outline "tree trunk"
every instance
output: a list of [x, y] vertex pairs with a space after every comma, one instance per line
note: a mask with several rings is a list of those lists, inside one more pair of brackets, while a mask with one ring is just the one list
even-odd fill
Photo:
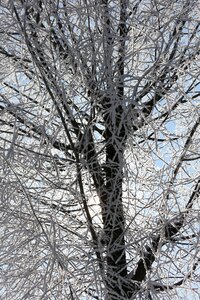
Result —
[[123, 117], [123, 110], [121, 106], [118, 106], [114, 111], [109, 104], [108, 112], [104, 116], [104, 120], [107, 125], [105, 133], [106, 139], [106, 164], [105, 168], [106, 178], [106, 190], [107, 194], [104, 201], [103, 214], [104, 231], [105, 237], [107, 258], [106, 256], [107, 268], [107, 286], [108, 294], [106, 299], [120, 299], [120, 297], [126, 297], [128, 289], [126, 282], [127, 276], [127, 268], [125, 248], [125, 221], [123, 209], [122, 193], [123, 173], [123, 162], [124, 148], [127, 137]]

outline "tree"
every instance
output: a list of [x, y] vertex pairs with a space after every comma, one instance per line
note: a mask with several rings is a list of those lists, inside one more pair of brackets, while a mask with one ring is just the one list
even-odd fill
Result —
[[5, 0], [0, 3], [1, 23], [1, 88], [0, 92], [1, 126], [0, 130], [1, 166], [1, 293], [5, 299], [104, 299], [110, 300], [131, 299], [187, 299], [190, 295], [194, 299], [199, 287], [199, 194], [200, 190], [199, 167], [200, 156], [199, 147], [200, 118], [199, 111], [200, 82], [199, 69], [199, 0], [137, 0], [76, 0], [34, 0]]

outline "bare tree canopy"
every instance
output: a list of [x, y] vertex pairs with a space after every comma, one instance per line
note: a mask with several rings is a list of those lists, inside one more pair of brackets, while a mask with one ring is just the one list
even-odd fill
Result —
[[1, 181], [0, 214], [0, 298], [8, 300], [28, 299], [73, 300], [174, 299], [199, 299], [200, 287], [200, 200], [200, 46], [200, 4], [199, 0], [46, 0], [1, 0], [0, 5], [0, 174]]

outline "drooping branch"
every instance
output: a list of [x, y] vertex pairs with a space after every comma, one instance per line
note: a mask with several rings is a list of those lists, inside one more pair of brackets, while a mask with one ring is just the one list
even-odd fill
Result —
[[[199, 197], [200, 185], [200, 179], [196, 185], [190, 198], [186, 206], [185, 212], [177, 215], [174, 219], [166, 222], [161, 228], [161, 233], [156, 236], [150, 237], [150, 246], [148, 245], [145, 246], [145, 250], [142, 253], [142, 258], [138, 261], [136, 270], [132, 271], [128, 274], [128, 278], [138, 282], [142, 282], [145, 278], [147, 273], [151, 268], [156, 258], [156, 254], [158, 250], [158, 246], [162, 247], [164, 245], [171, 240], [171, 238], [175, 236], [180, 230], [183, 226], [186, 217], [193, 205], [195, 200]], [[200, 123], [200, 119], [199, 117], [193, 126], [183, 148], [183, 152], [180, 157], [174, 170], [170, 183], [170, 187], [174, 182], [181, 166], [183, 162], [185, 156], [192, 141], [192, 139], [197, 130]], [[166, 197], [167, 198], [169, 197], [170, 189]]]

